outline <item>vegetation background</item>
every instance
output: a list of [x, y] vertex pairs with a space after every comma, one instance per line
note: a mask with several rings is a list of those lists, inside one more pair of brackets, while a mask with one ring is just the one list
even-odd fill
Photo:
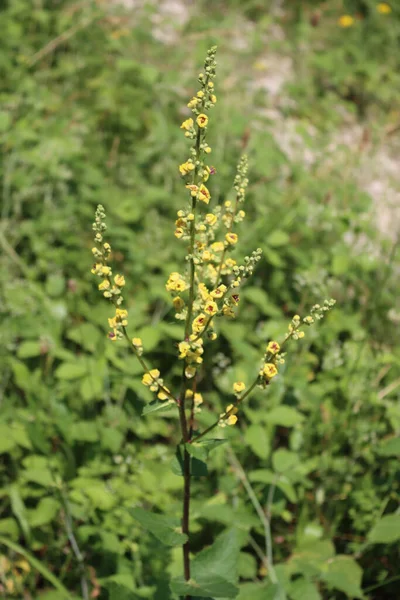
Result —
[[[170, 469], [178, 433], [171, 416], [140, 417], [149, 396], [137, 363], [124, 346], [110, 344], [106, 337], [109, 306], [100, 300], [90, 271], [93, 213], [98, 202], [106, 207], [115, 262], [126, 276], [130, 318], [156, 366], [171, 380], [177, 373], [175, 342], [181, 339], [181, 328], [174, 323], [164, 281], [183, 259], [182, 246], [173, 239], [175, 214], [184, 202], [177, 165], [185, 158], [185, 143], [178, 131], [207, 47], [218, 43], [217, 105], [210, 130], [214, 165], [213, 198], [228, 199], [239, 154], [245, 149], [251, 162], [247, 222], [240, 230], [245, 253], [260, 245], [265, 257], [243, 294], [238, 322], [223, 325], [208, 377], [200, 383], [208, 405], [225, 406], [233, 380], [250, 380], [265, 340], [281, 337], [291, 316], [325, 297], [336, 297], [338, 307], [300, 343], [292, 347], [283, 373], [265, 395], [259, 391], [243, 409], [240, 425], [227, 433], [230, 443], [213, 451], [206, 476], [196, 480], [192, 524], [194, 550], [200, 550], [233, 525], [240, 527], [240, 600], [341, 600], [348, 598], [395, 600], [399, 587], [400, 322], [399, 287], [400, 6], [394, 0], [385, 11], [375, 0], [289, 1], [138, 2], [47, 0], [0, 0], [0, 27], [1, 257], [0, 402], [0, 595], [5, 598], [52, 600], [88, 597], [104, 600], [173, 599], [167, 580], [181, 572], [180, 549], [163, 549], [152, 535], [144, 532], [128, 510], [135, 505], [162, 512], [178, 510], [182, 479]], [[273, 558], [278, 584], [272, 584], [265, 566], [264, 525], [251, 502], [251, 489], [271, 520]]]

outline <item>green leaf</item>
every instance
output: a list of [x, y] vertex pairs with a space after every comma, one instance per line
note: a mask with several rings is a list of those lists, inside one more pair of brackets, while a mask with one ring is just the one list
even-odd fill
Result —
[[87, 421], [81, 421], [73, 424], [71, 432], [73, 439], [80, 442], [94, 442], [98, 441], [99, 437], [99, 432], [97, 426], [95, 422]]
[[171, 400], [161, 401], [156, 399], [151, 402], [144, 407], [142, 411], [142, 417], [156, 412], [161, 412], [163, 413], [171, 411], [173, 408], [177, 408], [175, 401]]
[[[191, 476], [196, 477], [206, 476], [208, 472], [206, 463], [191, 455], [190, 460], [190, 472]], [[183, 449], [182, 445], [178, 445], [176, 451], [175, 455], [171, 463], [171, 468], [174, 474], [179, 476], [183, 476]]]
[[25, 557], [25, 558], [32, 566], [35, 569], [57, 589], [65, 600], [72, 600], [72, 597], [68, 591], [63, 585], [59, 579], [48, 570], [42, 562], [38, 560], [21, 546], [18, 544], [0, 535], [0, 544], [2, 544]]
[[0, 426], [0, 454], [11, 452], [17, 445], [12, 434], [12, 431], [9, 425], [1, 423]]
[[137, 331], [137, 337], [141, 337], [144, 347], [147, 353], [155, 349], [159, 343], [161, 336], [160, 330], [158, 328], [151, 326], [147, 326]]
[[15, 485], [11, 485], [9, 491], [12, 512], [18, 521], [25, 536], [28, 540], [30, 537], [30, 529], [29, 524], [27, 518], [27, 513], [26, 508], [20, 495], [18, 487]]
[[38, 341], [25, 341], [20, 344], [18, 348], [17, 355], [20, 358], [29, 358], [33, 357], [40, 356], [41, 352], [41, 343]]
[[383, 456], [400, 456], [400, 437], [392, 437], [381, 442], [377, 449], [378, 453]]
[[298, 578], [290, 584], [290, 587], [288, 592], [291, 600], [321, 600], [321, 596], [315, 584], [308, 580], [303, 578]]
[[285, 427], [292, 427], [300, 423], [304, 420], [304, 416], [300, 412], [293, 408], [288, 406], [278, 406], [266, 414], [266, 420], [270, 423], [275, 425], [279, 425]]
[[28, 520], [31, 527], [41, 527], [47, 524], [53, 520], [57, 514], [60, 508], [60, 503], [53, 498], [49, 497], [45, 497], [40, 500], [36, 508], [28, 510]]
[[55, 374], [57, 378], [65, 380], [72, 380], [77, 379], [82, 377], [88, 373], [88, 369], [87, 365], [83, 359], [82, 362], [70, 363], [64, 363], [59, 366], [56, 371]]
[[368, 541], [371, 543], [383, 543], [387, 544], [395, 542], [400, 539], [400, 514], [391, 514], [382, 517], [375, 525], [369, 533], [368, 536]]
[[352, 598], [358, 598], [362, 599], [363, 595], [361, 587], [362, 576], [363, 572], [361, 568], [355, 560], [349, 556], [342, 555], [338, 555], [328, 561], [327, 566], [327, 571], [322, 573], [322, 579], [330, 586], [343, 592]]
[[286, 477], [282, 475], [278, 475], [269, 470], [260, 469], [252, 471], [249, 475], [249, 480], [252, 482], [257, 482], [264, 483], [270, 485], [274, 485], [282, 491], [286, 496], [290, 502], [294, 503], [297, 501], [297, 497], [296, 490]]
[[264, 459], [268, 458], [270, 451], [270, 441], [266, 427], [259, 424], [253, 424], [248, 427], [245, 433], [245, 440], [250, 447], [253, 451], [259, 458]]
[[256, 287], [251, 286], [243, 289], [242, 296], [253, 304], [259, 309], [262, 314], [273, 317], [280, 317], [281, 313], [279, 309], [269, 299], [268, 295], [265, 291], [261, 289]]
[[172, 591], [178, 594], [189, 594], [195, 597], [209, 596], [213, 598], [236, 598], [239, 591], [235, 584], [238, 577], [237, 573], [240, 545], [238, 533], [234, 528], [220, 535], [212, 546], [201, 551], [195, 558], [192, 563], [191, 572], [191, 583], [187, 583], [180, 579], [173, 580], [171, 587]]
[[289, 470], [295, 468], [299, 463], [299, 459], [297, 454], [286, 449], [279, 449], [272, 455], [272, 462], [274, 470], [279, 473], [284, 473]]
[[202, 461], [206, 461], [208, 458], [210, 452], [217, 447], [229, 441], [225, 439], [210, 439], [208, 440], [203, 440], [189, 444], [186, 444], [186, 448], [189, 454], [194, 457]]
[[274, 584], [249, 583], [240, 586], [240, 593], [236, 600], [279, 600], [282, 598], [280, 585]]
[[285, 232], [281, 230], [274, 230], [268, 237], [266, 241], [269, 246], [274, 247], [280, 247], [286, 245], [289, 241], [290, 240], [289, 235]]
[[170, 517], [156, 513], [153, 513], [140, 508], [135, 508], [130, 510], [130, 514], [146, 529], [156, 537], [159, 541], [168, 546], [178, 546], [182, 545], [186, 542], [187, 537], [182, 531], [179, 519]]

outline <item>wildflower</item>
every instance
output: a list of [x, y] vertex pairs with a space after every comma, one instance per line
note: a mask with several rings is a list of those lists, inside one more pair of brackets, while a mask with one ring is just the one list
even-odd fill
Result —
[[164, 387], [158, 392], [157, 397], [159, 400], [164, 401], [169, 399], [169, 395], [170, 391], [168, 388]]
[[[224, 428], [227, 424], [232, 426], [236, 424], [238, 420], [236, 414], [238, 410], [236, 406], [235, 408], [233, 404], [231, 404], [226, 407], [225, 413], [221, 413], [220, 416], [219, 426]], [[231, 414], [226, 418], [223, 418], [226, 413], [230, 412], [231, 410]]]
[[266, 363], [263, 368], [261, 374], [269, 380], [276, 376], [278, 373], [278, 371], [276, 367], [273, 363]]
[[201, 256], [203, 261], [207, 262], [212, 260], [213, 258], [213, 256], [211, 252], [207, 250], [203, 252]]
[[279, 343], [275, 341], [270, 341], [266, 349], [267, 353], [276, 354], [279, 352], [280, 348], [280, 347]]
[[202, 113], [197, 117], [196, 121], [197, 125], [201, 128], [203, 128], [207, 126], [208, 122], [208, 116]]
[[223, 252], [224, 248], [224, 246], [223, 242], [214, 242], [211, 246], [212, 251], [215, 252]]
[[106, 252], [110, 252], [111, 251], [111, 247], [109, 243], [104, 243], [103, 247]]
[[213, 94], [211, 94], [210, 96], [210, 100], [214, 105], [217, 101], [217, 97]]
[[107, 290], [110, 286], [110, 283], [108, 279], [105, 279], [99, 284], [98, 289], [101, 291]]
[[204, 97], [204, 92], [200, 90], [200, 91], [197, 92], [197, 97], [201, 99]]
[[203, 181], [206, 182], [209, 178], [210, 172], [211, 174], [211, 169], [206, 164], [205, 166], [202, 177], [203, 177]]
[[244, 382], [240, 381], [233, 383], [233, 389], [235, 393], [241, 393], [245, 388], [246, 387]]
[[205, 219], [207, 223], [211, 226], [215, 225], [215, 224], [217, 221], [217, 217], [215, 214], [211, 213], [207, 213]]
[[101, 266], [99, 275], [100, 274], [102, 276], [107, 276], [111, 275], [112, 272], [110, 267], [106, 266]]
[[212, 332], [210, 330], [208, 336], [211, 341], [215, 341], [213, 340], [217, 339], [217, 334], [216, 332]]
[[192, 325], [192, 329], [194, 333], [200, 333], [203, 329], [205, 325], [206, 320], [206, 316], [202, 313], [200, 313], [193, 321]]
[[190, 350], [190, 345], [188, 342], [184, 341], [183, 341], [178, 344], [179, 351], [179, 358], [181, 359], [185, 358]]
[[347, 15], [347, 14], [341, 16], [338, 21], [339, 25], [343, 28], [347, 28], [351, 27], [354, 23], [354, 19], [351, 15]]
[[204, 310], [207, 314], [211, 316], [215, 315], [218, 311], [218, 307], [216, 303], [214, 301], [210, 300], [206, 303]]
[[184, 230], [180, 227], [179, 227], [175, 229], [174, 235], [179, 239], [184, 235]]
[[196, 373], [196, 368], [193, 366], [187, 366], [185, 370], [185, 374], [186, 378], [190, 379], [194, 377]]
[[235, 314], [232, 308], [233, 307], [227, 306], [229, 305], [224, 305], [222, 311], [225, 317], [226, 316], [232, 318], [236, 317], [235, 316]]
[[183, 278], [179, 273], [175, 272], [174, 272], [172, 273], [171, 273], [168, 280], [166, 284], [166, 287], [167, 291], [172, 291], [181, 292], [186, 290], [188, 286]]
[[121, 287], [125, 286], [125, 279], [123, 275], [121, 275], [117, 274], [114, 278], [114, 280], [115, 284], [119, 287]]
[[202, 184], [199, 189], [199, 199], [207, 204], [209, 203], [211, 196], [209, 191], [205, 185], [203, 184]]
[[205, 153], [209, 154], [209, 153], [213, 152], [212, 151], [211, 147], [208, 146], [204, 148]]
[[210, 294], [208, 289], [206, 285], [202, 282], [200, 282], [198, 286], [198, 291], [203, 301], [207, 300], [209, 298]]
[[238, 239], [238, 238], [237, 234], [233, 233], [227, 233], [225, 237], [226, 241], [231, 245], [235, 245], [237, 243]]
[[150, 387], [153, 385], [160, 376], [160, 371], [157, 369], [153, 369], [148, 372], [144, 374], [142, 378], [142, 382], [145, 386]]
[[182, 176], [185, 176], [193, 170], [194, 170], [195, 166], [192, 162], [188, 161], [184, 163], [183, 163], [179, 166], [179, 170]]
[[181, 311], [184, 305], [184, 301], [178, 296], [174, 298], [173, 299], [173, 304], [176, 311]]
[[227, 287], [223, 284], [222, 283], [219, 287], [212, 291], [210, 295], [214, 298], [219, 299], [223, 297], [227, 290]]
[[192, 97], [192, 98], [187, 105], [190, 109], [195, 108], [198, 103], [198, 98], [194, 97]]
[[190, 190], [191, 194], [192, 197], [196, 197], [198, 192], [198, 186], [193, 184], [190, 184], [186, 185], [186, 188]]
[[314, 320], [312, 316], [309, 315], [307, 316], [303, 319], [303, 322], [307, 324], [308, 325], [310, 325], [314, 323]]
[[189, 118], [183, 122], [180, 127], [180, 128], [185, 130], [188, 131], [192, 129], [194, 124], [193, 119], [191, 118]]
[[393, 11], [392, 10], [389, 4], [385, 2], [381, 2], [383, 3], [378, 3], [376, 8], [379, 13], [384, 14], [389, 14]]

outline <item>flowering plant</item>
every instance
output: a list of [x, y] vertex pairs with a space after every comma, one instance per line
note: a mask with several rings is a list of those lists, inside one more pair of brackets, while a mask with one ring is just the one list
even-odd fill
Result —
[[216, 47], [212, 47], [207, 54], [203, 70], [198, 77], [200, 88], [187, 105], [194, 115], [180, 124], [185, 136], [191, 143], [188, 157], [178, 168], [188, 194], [188, 201], [185, 207], [178, 211], [175, 227], [175, 237], [185, 244], [187, 268], [181, 272], [171, 272], [165, 287], [170, 292], [176, 319], [183, 324], [182, 340], [177, 344], [177, 357], [182, 363], [181, 379], [177, 390], [161, 376], [159, 369], [150, 367], [143, 357], [143, 341], [138, 337], [131, 338], [128, 332], [128, 312], [124, 307], [122, 292], [126, 281], [122, 274], [114, 274], [110, 266], [111, 246], [104, 238], [106, 229], [104, 208], [100, 204], [97, 208], [93, 228], [95, 232], [95, 245], [92, 250], [95, 262], [91, 272], [100, 278], [99, 291], [115, 306], [115, 314], [109, 318], [109, 337], [114, 343], [125, 339], [143, 368], [142, 384], [155, 394], [154, 400], [143, 410], [144, 414], [166, 409], [176, 409], [179, 420], [181, 440], [177, 450], [177, 456], [183, 478], [183, 504], [181, 524], [167, 516], [148, 513], [138, 507], [132, 511], [136, 519], [166, 545], [183, 545], [183, 579], [173, 581], [171, 588], [187, 600], [193, 596], [235, 598], [238, 590], [229, 578], [207, 572], [219, 547], [199, 553], [191, 567], [189, 528], [191, 481], [196, 474], [196, 466], [206, 460], [209, 451], [224, 441], [224, 437], [206, 438], [213, 430], [233, 426], [237, 423], [240, 406], [257, 386], [265, 390], [278, 374], [279, 368], [285, 361], [284, 346], [291, 340], [298, 340], [304, 337], [304, 328], [323, 318], [336, 302], [331, 299], [313, 306], [306, 317], [294, 316], [282, 341], [269, 341], [250, 386], [239, 380], [233, 384], [232, 400], [220, 414], [217, 410], [212, 424], [201, 430], [196, 419], [204, 405], [203, 396], [198, 390], [199, 373], [204, 371], [205, 345], [217, 339], [219, 319], [234, 319], [240, 299], [239, 290], [252, 274], [262, 254], [258, 248], [240, 264], [233, 256], [239, 240], [235, 228], [246, 216], [242, 206], [246, 198], [248, 162], [246, 156], [240, 158], [234, 182], [235, 198], [209, 209], [212, 198], [209, 181], [217, 170], [205, 161], [212, 151], [207, 141], [209, 114], [217, 102], [214, 84], [216, 73]]

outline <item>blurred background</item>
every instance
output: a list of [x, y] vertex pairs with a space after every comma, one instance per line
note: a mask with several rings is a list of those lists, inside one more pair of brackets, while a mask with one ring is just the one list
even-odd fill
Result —
[[[91, 272], [92, 222], [97, 203], [106, 207], [115, 270], [124, 273], [132, 334], [142, 338], [150, 360], [168, 381], [177, 382], [176, 343], [183, 338], [164, 285], [169, 273], [182, 268], [185, 249], [173, 236], [175, 213], [187, 202], [177, 167], [187, 158], [187, 144], [179, 130], [208, 47], [218, 44], [217, 105], [210, 118], [209, 137], [216, 174], [210, 187], [214, 202], [229, 200], [238, 157], [245, 151], [250, 161], [247, 219], [240, 227], [241, 257], [260, 246], [264, 255], [253, 278], [243, 290], [238, 320], [221, 324], [219, 340], [208, 349], [211, 368], [199, 384], [206, 404], [218, 412], [228, 403], [233, 380], [251, 381], [267, 339], [281, 339], [292, 316], [331, 296], [338, 302], [333, 312], [290, 349], [284, 370], [266, 394], [258, 390], [244, 408], [239, 426], [226, 433], [231, 443], [213, 452], [208, 475], [195, 481], [192, 525], [194, 551], [208, 545], [225, 526], [236, 522], [244, 533], [240, 559], [240, 599], [339, 600], [357, 598], [392, 600], [398, 597], [400, 520], [399, 505], [400, 403], [399, 297], [400, 173], [400, 6], [368, 0], [291, 2], [287, 0], [143, 1], [0, 0], [1, 88], [0, 125], [1, 158], [0, 419], [0, 597], [25, 600], [174, 598], [168, 590], [168, 578], [181, 572], [180, 549], [164, 550], [128, 513], [132, 505], [179, 514], [182, 479], [169, 469], [179, 437], [173, 414], [141, 418], [142, 406], [152, 398], [141, 383], [141, 369], [124, 346], [107, 341], [109, 305], [100, 298]], [[271, 586], [265, 558], [264, 529], [248, 496], [249, 485], [271, 520], [274, 563], [280, 587]]]

